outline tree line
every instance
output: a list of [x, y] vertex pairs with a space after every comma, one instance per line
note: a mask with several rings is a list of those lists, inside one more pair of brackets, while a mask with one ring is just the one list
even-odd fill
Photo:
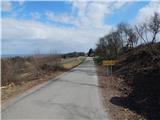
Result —
[[157, 39], [160, 34], [160, 14], [157, 12], [155, 12], [153, 16], [147, 21], [143, 23], [138, 25], [134, 25], [134, 26], [124, 22], [119, 23], [116, 27], [116, 29], [111, 31], [106, 35], [102, 37], [99, 39], [97, 45], [96, 43], [95, 55], [105, 57], [109, 59], [115, 59], [120, 53], [132, 48], [138, 45], [143, 44], [153, 44], [157, 42], [159, 40]]

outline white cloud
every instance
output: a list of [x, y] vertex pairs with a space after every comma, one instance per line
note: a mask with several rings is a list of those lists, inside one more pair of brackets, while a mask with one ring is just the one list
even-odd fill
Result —
[[[139, 10], [137, 17], [133, 20], [133, 24], [131, 25], [139, 25], [150, 22], [151, 17], [154, 15], [154, 12], [158, 12], [160, 15], [160, 1], [154, 0], [150, 1], [149, 3]], [[149, 30], [146, 35], [147, 35], [147, 38], [149, 42], [153, 37], [153, 35]], [[157, 37], [157, 41], [159, 41], [160, 35], [160, 34], [157, 34], [156, 39]], [[143, 37], [146, 38], [146, 36]], [[141, 42], [140, 40], [139, 42]]]
[[12, 48], [12, 53], [14, 48], [14, 50], [22, 50], [26, 49], [31, 52], [32, 51], [33, 51], [37, 48], [39, 48], [43, 50], [49, 50], [52, 48], [62, 52], [78, 50], [80, 51], [84, 51], [88, 50], [89, 47], [94, 47], [95, 43], [99, 37], [105, 34], [105, 30], [89, 30], [91, 31], [86, 30], [82, 30], [70, 28], [59, 28], [55, 26], [52, 26], [37, 22], [33, 21], [18, 20], [14, 19], [6, 18], [7, 19], [2, 19], [2, 46], [3, 52], [7, 51]]
[[136, 24], [141, 24], [145, 22], [148, 22], [152, 15], [153, 17], [154, 13], [155, 12], [159, 12], [160, 14], [160, 1], [151, 1], [151, 2], [139, 10], [139, 12], [135, 20]]
[[41, 14], [38, 12], [31, 12], [30, 14], [33, 19], [40, 19], [41, 18]]
[[115, 10], [120, 8], [128, 2], [92, 2], [88, 1], [90, 2], [71, 2], [72, 8], [72, 12], [70, 13], [62, 13], [58, 15], [53, 12], [49, 11], [45, 13], [49, 20], [65, 24], [72, 24], [76, 27], [69, 28], [61, 27], [43, 23], [36, 21], [35, 20], [35, 19], [39, 19], [43, 13], [41, 14], [34, 12], [31, 13], [32, 17], [36, 17], [35, 18], [34, 20], [19, 20], [15, 18], [3, 18], [2, 21], [2, 47], [3, 53], [13, 53], [19, 51], [26, 51], [31, 52], [38, 48], [43, 50], [41, 51], [49, 51], [50, 49], [54, 49], [58, 51], [64, 52], [73, 51], [87, 51], [89, 48], [94, 47], [98, 39], [106, 34], [111, 30], [111, 26], [104, 23], [104, 19], [109, 15]]
[[12, 3], [9, 1], [2, 1], [1, 4], [2, 8], [1, 8], [3, 12], [10, 12], [12, 9]]
[[72, 24], [80, 29], [89, 29], [87, 28], [96, 29], [105, 29], [109, 27], [109, 26], [104, 23], [104, 21], [105, 17], [109, 15], [115, 10], [120, 8], [128, 2], [122, 2], [118, 1], [114, 2], [108, 2], [102, 1], [104, 2], [92, 1], [71, 1], [70, 3], [72, 6], [72, 12], [70, 14], [66, 14], [66, 13], [60, 15], [56, 15], [55, 13], [50, 11], [46, 12], [46, 17], [47, 15], [48, 19], [53, 21], [62, 23], [67, 24]]
[[75, 18], [74, 17], [69, 15], [70, 14], [64, 13], [59, 15], [55, 15], [55, 13], [51, 11], [47, 11], [45, 14], [48, 18], [49, 20], [61, 23], [68, 24], [75, 24], [74, 21], [75, 23]]

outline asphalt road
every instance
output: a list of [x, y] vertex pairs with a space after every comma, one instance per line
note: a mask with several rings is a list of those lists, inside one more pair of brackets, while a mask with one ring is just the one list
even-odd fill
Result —
[[107, 117], [105, 112], [104, 111], [101, 99], [96, 72], [95, 66], [92, 59], [88, 57], [82, 64], [61, 76], [55, 80], [51, 80], [46, 85], [46, 83], [40, 87], [35, 89], [28, 93], [27, 93], [16, 100], [9, 105], [9, 106], [2, 110], [2, 119], [20, 119], [18, 120], [27, 119], [39, 119], [66, 120], [73, 120], [107, 120]]

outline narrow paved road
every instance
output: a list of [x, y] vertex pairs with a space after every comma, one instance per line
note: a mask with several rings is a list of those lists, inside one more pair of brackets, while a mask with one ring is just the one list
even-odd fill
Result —
[[69, 119], [78, 120], [107, 120], [107, 117], [105, 112], [104, 112], [100, 96], [100, 93], [98, 89], [98, 82], [95, 67], [92, 58], [88, 57], [84, 62], [84, 63], [68, 72], [63, 75], [56, 80], [51, 81], [47, 84], [44, 85], [39, 89], [30, 93], [27, 95], [22, 97], [13, 103], [2, 111], [2, 119], [17, 119], [21, 120], [24, 119], [39, 119], [66, 120], [71, 120]]

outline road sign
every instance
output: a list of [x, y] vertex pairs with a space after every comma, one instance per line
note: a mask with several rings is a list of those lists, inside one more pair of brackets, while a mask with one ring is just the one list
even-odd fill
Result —
[[116, 61], [114, 60], [104, 60], [102, 61], [103, 65], [103, 66], [107, 66], [107, 75], [111, 75], [111, 80], [112, 78], [112, 66], [116, 64]]
[[107, 64], [107, 66], [111, 65], [115, 65], [116, 61], [114, 60], [103, 60], [103, 65], [106, 66]]

